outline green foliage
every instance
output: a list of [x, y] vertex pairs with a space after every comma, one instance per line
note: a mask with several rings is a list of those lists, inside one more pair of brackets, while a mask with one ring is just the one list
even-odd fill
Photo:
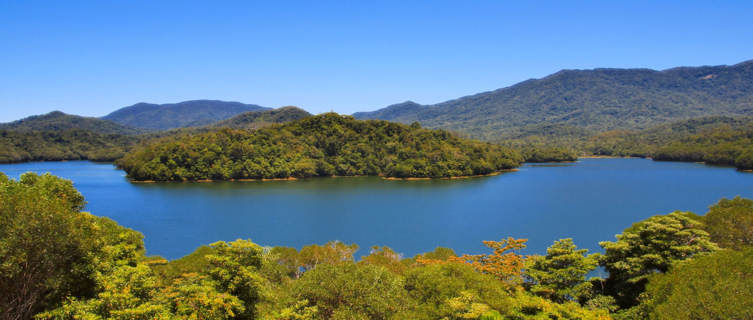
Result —
[[649, 311], [651, 319], [753, 319], [753, 260], [753, 249], [749, 248], [742, 251], [721, 250], [711, 255], [696, 258], [676, 265], [669, 272], [653, 276], [649, 282], [644, 309]]
[[[526, 240], [485, 241], [495, 251], [495, 255], [458, 255], [446, 247], [407, 259], [388, 247], [375, 247], [357, 263], [353, 257], [359, 246], [336, 241], [297, 249], [284, 247], [264, 248], [248, 240], [215, 243], [170, 263], [159, 257], [145, 258], [142, 236], [109, 220], [80, 212], [86, 202], [69, 181], [49, 175], [24, 174], [17, 182], [0, 173], [0, 293], [0, 319], [123, 319], [264, 319], [289, 320], [360, 319], [612, 319], [748, 319], [753, 308], [753, 250], [748, 246], [746, 228], [753, 201], [740, 198], [720, 200], [704, 218], [684, 211], [652, 217], [628, 227], [615, 241], [599, 243], [607, 251], [602, 257], [577, 248], [569, 238], [554, 242], [545, 256], [506, 255], [509, 249], [520, 248]], [[607, 295], [596, 294], [600, 280], [585, 281], [586, 274], [595, 268], [598, 259], [611, 275], [605, 282]], [[525, 262], [526, 284], [511, 283], [492, 271], [507, 267], [520, 274], [519, 262]], [[709, 240], [713, 237], [721, 243], [739, 251], [721, 250]]]
[[733, 199], [722, 199], [716, 204], [710, 207], [709, 212], [704, 216], [705, 228], [709, 233], [712, 241], [724, 248], [730, 248], [738, 250], [744, 247], [753, 245], [753, 200], [742, 198], [738, 196]]
[[[405, 274], [405, 288], [411, 298], [415, 301], [416, 305], [412, 312], [411, 319], [458, 319], [460, 313], [466, 313], [472, 309], [484, 313], [490, 310], [496, 310], [506, 314], [512, 304], [510, 295], [507, 291], [507, 285], [491, 276], [477, 272], [471, 265], [460, 263], [444, 263], [423, 266], [411, 269]], [[464, 308], [458, 308], [461, 301]]]
[[311, 117], [283, 125], [251, 131], [243, 131], [224, 129], [214, 132], [159, 141], [136, 149], [117, 162], [133, 180], [179, 181], [278, 178], [292, 177], [378, 175], [401, 178], [414, 177], [446, 177], [488, 174], [518, 166], [522, 160], [518, 153], [506, 148], [476, 141], [462, 139], [444, 131], [428, 130], [382, 121], [359, 121], [349, 117], [332, 113]]
[[262, 298], [266, 285], [266, 281], [259, 272], [263, 260], [262, 256], [263, 250], [260, 246], [248, 240], [237, 240], [232, 242], [216, 242], [210, 246], [215, 252], [206, 256], [210, 266], [208, 273], [211, 279], [215, 281], [222, 292], [228, 293], [236, 297], [243, 303], [244, 311], [236, 315], [234, 319], [256, 319], [256, 305]]
[[156, 263], [158, 262], [162, 262], [157, 259], [152, 263], [149, 264], [158, 276], [165, 281], [170, 282], [174, 279], [178, 278], [184, 274], [193, 273], [201, 273], [207, 271], [210, 265], [206, 256], [213, 253], [215, 251], [208, 246], [201, 246], [192, 253], [181, 258], [164, 263]]
[[704, 162], [710, 164], [714, 164], [736, 166], [738, 169], [747, 170], [753, 169], [753, 164], [751, 161], [753, 153], [753, 122], [749, 126], [739, 129], [735, 129], [725, 126], [716, 128], [697, 135], [693, 135], [660, 147], [652, 155], [655, 160], [678, 161], [689, 161]]
[[138, 141], [138, 137], [115, 134], [103, 134], [77, 129], [63, 131], [31, 131], [27, 132], [0, 130], [0, 163], [32, 161], [86, 160], [103, 161], [112, 161], [123, 156], [128, 149]]
[[80, 211], [84, 204], [84, 199], [73, 187], [71, 182], [46, 174], [41, 176], [27, 172], [17, 181], [0, 178], [0, 259], [0, 314], [1, 319], [29, 319], [33, 313], [56, 307], [65, 297], [84, 298], [92, 296], [97, 288], [98, 274], [125, 265], [134, 264], [143, 254], [142, 236], [136, 232], [119, 226], [107, 218], [99, 218]]
[[578, 157], [577, 154], [572, 150], [559, 147], [528, 147], [521, 150], [521, 152], [526, 162], [536, 163], [545, 162], [577, 161]]
[[173, 317], [179, 319], [239, 319], [246, 309], [242, 301], [235, 296], [226, 292], [218, 292], [216, 284], [206, 279], [207, 277], [192, 273], [177, 279], [172, 286], [165, 288], [156, 299], [164, 305], [171, 312]]
[[318, 312], [317, 319], [389, 319], [407, 310], [409, 306], [409, 301], [403, 289], [403, 280], [398, 276], [383, 267], [349, 262], [340, 264], [322, 264], [313, 269], [306, 272], [295, 284], [292, 291], [297, 299], [307, 301], [309, 307], [315, 307]]
[[256, 129], [275, 124], [284, 123], [299, 120], [311, 116], [311, 114], [304, 110], [293, 106], [289, 106], [276, 109], [264, 111], [253, 111], [240, 114], [229, 119], [224, 120], [211, 124], [212, 127], [220, 127], [238, 129]]
[[655, 273], [666, 273], [675, 262], [691, 258], [699, 254], [711, 252], [719, 248], [711, 241], [708, 233], [702, 229], [703, 225], [699, 216], [689, 212], [677, 212], [655, 216], [634, 224], [616, 236], [616, 242], [605, 241], [598, 244], [606, 250], [601, 263], [610, 274], [606, 284], [608, 293], [615, 297], [619, 305], [623, 307], [629, 307], [637, 304], [638, 295], [643, 292], [648, 277]]
[[570, 301], [578, 301], [583, 302], [589, 299], [592, 292], [591, 283], [586, 281], [586, 275], [598, 266], [599, 254], [585, 255], [589, 251], [585, 249], [578, 249], [570, 238], [556, 241], [547, 250], [547, 256], [529, 257], [529, 265], [526, 269], [526, 274], [532, 282], [531, 292], [559, 303]]
[[402, 262], [402, 256], [387, 246], [378, 247], [380, 246], [373, 246], [370, 251], [369, 255], [363, 257], [359, 263], [385, 267], [392, 272], [398, 274], [403, 274], [408, 266]]

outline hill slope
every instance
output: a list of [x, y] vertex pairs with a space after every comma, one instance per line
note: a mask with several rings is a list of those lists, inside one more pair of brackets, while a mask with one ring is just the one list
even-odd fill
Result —
[[123, 156], [128, 149], [139, 141], [138, 136], [132, 135], [104, 134], [85, 130], [73, 129], [62, 131], [18, 131], [0, 130], [0, 163], [6, 163], [32, 161], [88, 160], [99, 161], [112, 161]]
[[421, 105], [411, 102], [391, 106], [372, 112], [360, 112], [353, 115], [358, 119], [380, 119], [408, 123], [416, 121], [427, 127], [448, 129], [469, 134], [474, 137], [493, 141], [519, 127], [542, 124], [565, 124], [595, 131], [622, 129], [643, 129], [659, 124], [677, 120], [714, 115], [753, 115], [753, 60], [730, 66], [683, 67], [659, 71], [646, 69], [616, 69], [564, 70], [541, 79], [527, 80], [509, 87], [460, 98], [433, 105]]
[[224, 120], [245, 112], [265, 110], [269, 109], [258, 105], [212, 100], [193, 100], [171, 104], [158, 104], [140, 103], [114, 111], [102, 118], [124, 125], [152, 130], [164, 130], [183, 127], [208, 125], [217, 121]]
[[121, 125], [110, 121], [92, 117], [86, 117], [71, 115], [58, 111], [54, 111], [47, 114], [32, 116], [19, 120], [7, 123], [0, 124], [0, 130], [8, 130], [24, 132], [37, 132], [41, 131], [50, 132], [58, 132], [79, 129], [104, 134], [139, 134], [142, 130]]
[[289, 106], [271, 110], [246, 112], [228, 119], [217, 122], [211, 125], [213, 127], [221, 127], [239, 129], [256, 129], [278, 123], [282, 123], [299, 120], [311, 116], [311, 114], [304, 110], [293, 106]]
[[253, 131], [226, 129], [195, 135], [168, 138], [136, 148], [117, 162], [128, 174], [129, 178], [136, 180], [178, 181], [212, 179], [216, 180], [332, 176], [376, 175], [394, 177], [444, 177], [486, 174], [516, 167], [523, 161], [522, 157], [516, 152], [501, 146], [460, 138], [446, 131], [423, 129], [415, 125], [410, 126], [384, 121], [359, 121], [351, 117], [330, 113], [310, 117], [297, 121]]

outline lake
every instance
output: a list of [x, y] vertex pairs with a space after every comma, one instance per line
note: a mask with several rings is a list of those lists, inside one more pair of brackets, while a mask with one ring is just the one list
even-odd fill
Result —
[[389, 181], [374, 177], [342, 178], [319, 178], [295, 181], [136, 184], [125, 179], [125, 173], [112, 165], [82, 161], [64, 162], [43, 162], [0, 165], [0, 170], [13, 178], [26, 171], [47, 172], [72, 180], [88, 201], [86, 209], [96, 215], [111, 217], [120, 224], [144, 233], [147, 253], [173, 259], [186, 255], [200, 245], [222, 240], [249, 238], [262, 245], [300, 246], [334, 240], [359, 244], [359, 255], [367, 254], [372, 245], [386, 245], [407, 256], [432, 250], [438, 246], [450, 247], [461, 253], [485, 253], [481, 240], [498, 240], [509, 236], [529, 239], [527, 253], [543, 253], [554, 240], [571, 237], [579, 247], [600, 251], [598, 241], [610, 240], [632, 223], [653, 215], [682, 209], [705, 214], [707, 207], [723, 197], [745, 196], [753, 199], [753, 175], [730, 168], [709, 166], [694, 163], [658, 162], [642, 159], [583, 159], [573, 164], [527, 164], [518, 171], [496, 176], [457, 180]]

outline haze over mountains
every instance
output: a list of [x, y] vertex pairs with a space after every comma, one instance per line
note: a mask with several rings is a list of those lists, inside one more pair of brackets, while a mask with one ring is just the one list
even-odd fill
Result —
[[102, 134], [123, 134], [128, 135], [142, 133], [145, 131], [134, 128], [121, 125], [114, 122], [93, 117], [85, 117], [66, 114], [60, 111], [55, 111], [42, 115], [31, 116], [23, 119], [7, 123], [0, 123], [0, 130], [10, 130], [24, 132], [40, 131], [51, 132], [56, 132], [72, 130], [76, 129], [89, 131]]
[[682, 67], [659, 71], [647, 69], [617, 69], [563, 70], [544, 78], [527, 80], [505, 88], [464, 97], [432, 105], [422, 105], [409, 101], [371, 112], [360, 112], [353, 115], [359, 119], [379, 119], [408, 123], [416, 121], [427, 127], [447, 129], [468, 134], [473, 137], [488, 140], [494, 140], [517, 131], [523, 126], [561, 124], [594, 131], [643, 129], [659, 124], [696, 117], [719, 115], [730, 116], [753, 115], [753, 60], [729, 66]]
[[226, 119], [245, 112], [267, 110], [271, 109], [252, 104], [214, 100], [192, 100], [178, 103], [160, 104], [140, 103], [119, 109], [101, 118], [127, 126], [152, 130], [164, 130], [176, 128], [202, 126]]

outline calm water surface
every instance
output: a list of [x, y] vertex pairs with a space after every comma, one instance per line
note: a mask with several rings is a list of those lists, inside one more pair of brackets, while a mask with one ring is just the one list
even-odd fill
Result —
[[25, 171], [49, 172], [72, 180], [88, 201], [87, 210], [97, 215], [110, 217], [119, 223], [144, 233], [147, 252], [173, 259], [190, 253], [198, 246], [216, 241], [249, 238], [262, 245], [300, 246], [337, 240], [361, 245], [360, 254], [366, 254], [371, 245], [387, 245], [408, 256], [432, 250], [437, 246], [450, 247], [461, 253], [478, 253], [484, 251], [481, 240], [497, 240], [509, 236], [529, 239], [528, 253], [542, 253], [556, 239], [572, 237], [579, 246], [599, 251], [598, 241], [613, 240], [615, 235], [634, 222], [653, 215], [684, 209], [704, 214], [707, 207], [723, 197], [745, 196], [753, 199], [753, 174], [739, 172], [733, 169], [691, 163], [657, 162], [641, 159], [585, 159], [573, 164], [561, 165], [526, 165], [519, 171], [492, 177], [447, 181], [387, 181], [377, 178], [324, 178], [295, 181], [135, 184], [127, 181], [124, 173], [111, 165], [81, 161], [67, 162], [46, 162], [0, 165], [0, 171], [15, 178]]

